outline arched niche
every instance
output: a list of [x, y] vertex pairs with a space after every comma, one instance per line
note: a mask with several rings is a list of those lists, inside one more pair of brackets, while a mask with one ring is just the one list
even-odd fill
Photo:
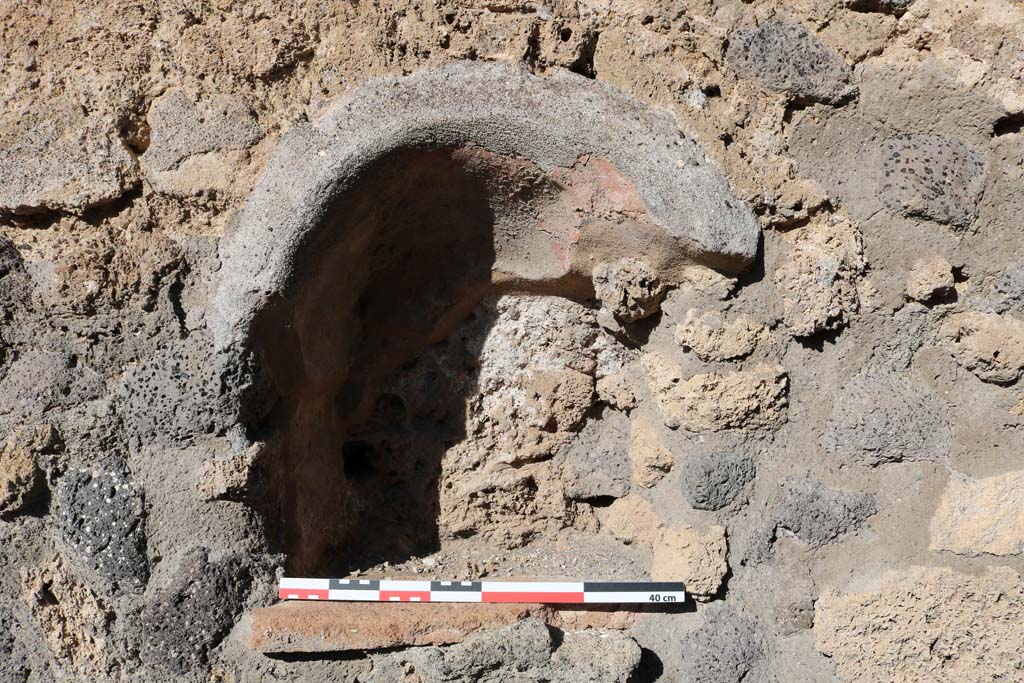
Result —
[[[591, 274], [596, 265], [625, 257], [641, 260], [666, 283], [675, 283], [683, 269], [696, 262], [726, 272], [740, 270], [754, 258], [759, 235], [754, 217], [667, 114], [650, 110], [608, 86], [564, 71], [540, 78], [508, 64], [459, 63], [437, 71], [369, 82], [320, 118], [286, 133], [221, 249], [222, 265], [208, 320], [220, 353], [253, 364], [255, 383], [237, 398], [238, 420], [249, 438], [274, 444], [262, 500], [272, 545], [288, 554], [292, 572], [343, 571], [361, 560], [427, 551], [438, 543], [436, 487], [443, 454], [410, 446], [406, 453], [383, 456], [358, 434], [383, 421], [404, 419], [401, 401], [381, 392], [380, 381], [432, 345], [443, 342], [488, 296], [511, 292], [561, 296], [578, 301], [594, 299]], [[456, 426], [446, 439], [461, 439]], [[458, 425], [457, 414], [440, 421]]]

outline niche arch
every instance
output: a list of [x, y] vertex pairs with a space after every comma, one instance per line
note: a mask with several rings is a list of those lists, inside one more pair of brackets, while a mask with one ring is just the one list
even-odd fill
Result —
[[[754, 258], [760, 234], [752, 214], [667, 115], [648, 109], [604, 84], [564, 71], [538, 78], [514, 66], [472, 62], [407, 77], [373, 80], [315, 121], [296, 127], [282, 138], [264, 174], [221, 246], [221, 268], [208, 319], [219, 353], [239, 367], [252, 367], [252, 383], [235, 396], [236, 419], [248, 439], [274, 444], [265, 493], [258, 505], [266, 515], [271, 546], [288, 554], [291, 572], [341, 572], [351, 567], [334, 559], [349, 554], [354, 562], [428, 550], [438, 540], [429, 520], [441, 453], [383, 457], [359, 432], [408, 420], [407, 405], [380, 390], [381, 379], [434, 344], [442, 343], [486, 297], [506, 292], [556, 295], [584, 302], [595, 297], [590, 275], [595, 265], [629, 256], [642, 261], [670, 285], [687, 264], [699, 263], [727, 272], [739, 271]], [[367, 537], [392, 536], [376, 548]]]

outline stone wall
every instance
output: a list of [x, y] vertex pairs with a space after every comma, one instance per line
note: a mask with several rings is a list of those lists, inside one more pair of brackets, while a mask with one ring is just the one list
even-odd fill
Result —
[[[1019, 460], [1024, 430], [1024, 243], [1019, 228], [1024, 209], [1024, 10], [1009, 0], [800, 0], [784, 3], [731, 0], [260, 2], [2, 3], [0, 11], [0, 681], [684, 681], [689, 683], [1021, 680], [1024, 675], [1024, 465]], [[400, 618], [377, 645], [352, 653], [260, 652], [252, 647], [253, 615], [272, 603], [282, 570], [390, 576], [684, 579], [694, 600], [676, 609], [627, 614], [538, 610], [477, 617], [459, 642], [403, 638]]]

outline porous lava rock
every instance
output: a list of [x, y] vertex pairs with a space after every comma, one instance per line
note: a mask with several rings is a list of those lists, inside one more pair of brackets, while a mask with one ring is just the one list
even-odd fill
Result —
[[845, 591], [830, 591], [817, 600], [814, 633], [818, 649], [835, 660], [839, 675], [852, 683], [864, 683], [881, 680], [1013, 680], [1024, 667], [1024, 656], [1018, 624], [1024, 616], [1024, 586], [1018, 573], [1007, 567], [994, 567], [974, 575], [942, 567], [915, 567], [884, 573], [869, 587]]
[[931, 134], [901, 134], [884, 142], [881, 152], [883, 180], [879, 191], [883, 205], [895, 213], [908, 217], [915, 217], [950, 225], [961, 229], [969, 227], [977, 215], [978, 204], [984, 185], [985, 164], [982, 153], [959, 140]]
[[842, 386], [822, 438], [822, 444], [826, 451], [869, 465], [903, 461], [941, 461], [948, 457], [951, 439], [947, 404], [922, 381], [909, 372], [879, 367], [868, 367], [846, 381]]
[[683, 494], [693, 508], [705, 510], [718, 510], [728, 505], [736, 499], [754, 478], [756, 470], [753, 459], [749, 454], [741, 452], [718, 452], [714, 453], [695, 453], [686, 458], [680, 471], [680, 482]]
[[788, 20], [772, 19], [752, 28], [739, 29], [730, 35], [726, 58], [728, 64], [744, 77], [753, 78], [765, 89], [785, 93], [798, 102], [815, 102], [838, 103], [855, 93], [856, 89], [850, 85], [852, 71], [840, 56], [800, 24]]
[[686, 683], [739, 683], [747, 678], [751, 672], [757, 670], [767, 653], [766, 641], [762, 626], [753, 616], [724, 604], [714, 604], [703, 610], [704, 620], [703, 624], [684, 638], [681, 644], [682, 656], [682, 680]]
[[233, 624], [242, 607], [242, 599], [251, 582], [251, 576], [247, 568], [235, 557], [212, 561], [204, 548], [193, 548], [186, 553], [169, 585], [157, 591], [147, 599], [140, 618], [142, 634], [141, 657], [143, 662], [157, 666], [177, 674], [200, 670], [206, 665], [210, 650], [218, 644]]
[[96, 467], [72, 470], [62, 477], [59, 486], [61, 538], [84, 564], [105, 578], [130, 589], [139, 590], [148, 579], [149, 567], [146, 553], [145, 514], [144, 497], [140, 486], [130, 481], [124, 469], [112, 461]]

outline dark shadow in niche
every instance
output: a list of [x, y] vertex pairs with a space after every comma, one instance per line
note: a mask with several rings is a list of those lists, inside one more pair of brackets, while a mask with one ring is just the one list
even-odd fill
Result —
[[[572, 275], [533, 280], [509, 278], [494, 286], [497, 248], [530, 250], [516, 241], [531, 233], [538, 211], [563, 189], [542, 174], [528, 173], [490, 153], [466, 148], [451, 150], [402, 149], [366, 168], [352, 188], [342, 188], [323, 228], [299, 248], [288, 296], [268, 303], [254, 323], [252, 343], [259, 360], [259, 385], [247, 410], [249, 437], [271, 444], [260, 488], [251, 503], [264, 515], [269, 550], [285, 554], [290, 575], [339, 576], [384, 562], [396, 563], [439, 550], [439, 485], [442, 458], [447, 449], [465, 438], [466, 401], [476, 388], [480, 332], [486, 333], [498, 313], [480, 302], [504, 291], [561, 295], [579, 300], [593, 294], [591, 286]], [[471, 320], [475, 338], [459, 338], [458, 329]]]

